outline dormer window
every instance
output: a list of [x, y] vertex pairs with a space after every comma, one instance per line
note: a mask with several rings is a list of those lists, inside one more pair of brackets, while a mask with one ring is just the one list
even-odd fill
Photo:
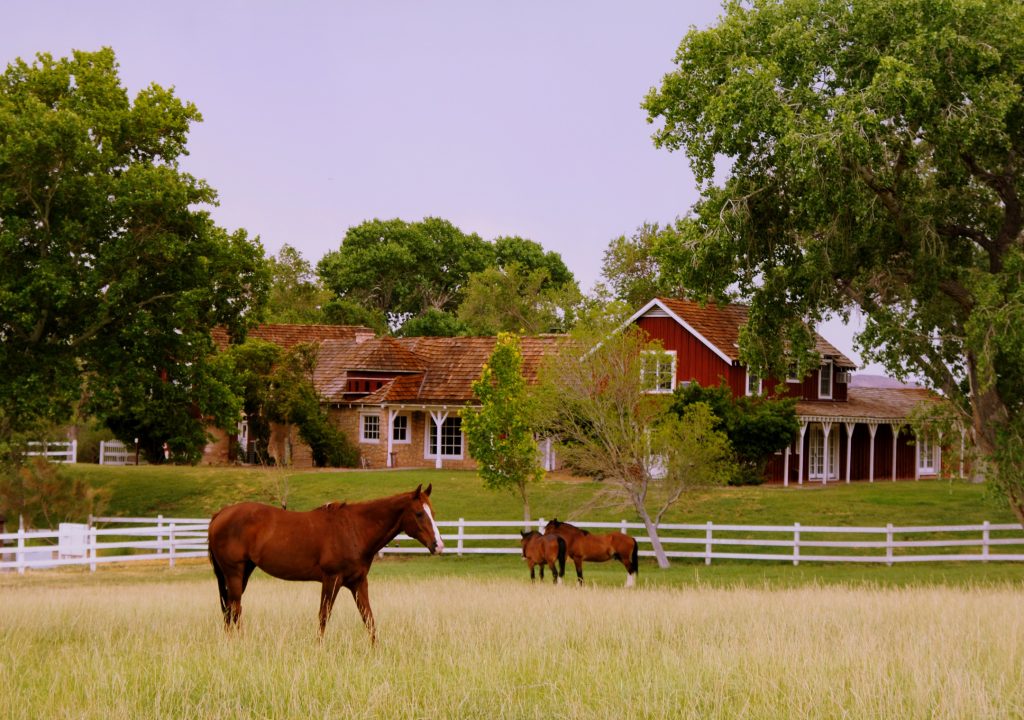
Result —
[[824, 361], [819, 370], [819, 399], [831, 399], [833, 394], [833, 361], [830, 359]]
[[642, 359], [641, 372], [641, 383], [646, 393], [670, 393], [674, 390], [676, 371], [676, 351], [646, 351]]

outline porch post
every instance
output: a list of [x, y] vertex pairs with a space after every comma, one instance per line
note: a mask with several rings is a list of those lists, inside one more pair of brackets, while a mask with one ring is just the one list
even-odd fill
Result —
[[804, 464], [802, 451], [804, 443], [805, 434], [809, 423], [805, 420], [801, 422], [799, 443], [798, 450], [798, 485], [803, 485], [803, 466]]
[[892, 481], [895, 482], [896, 480], [897, 446], [899, 425], [895, 423], [890, 423], [893, 435], [892, 456]]
[[783, 474], [784, 486], [788, 488], [789, 480], [789, 462], [791, 450], [791, 445], [787, 445], [784, 451], [784, 467]]
[[869, 482], [873, 483], [874, 477], [875, 445], [875, 437], [878, 426], [878, 422], [869, 422], [868, 426], [870, 437], [869, 462]]
[[960, 446], [959, 472], [959, 476], [962, 480], [964, 477], [964, 463], [965, 441], [965, 430], [961, 425], [960, 430], [960, 437], [961, 441]]
[[846, 477], [845, 482], [850, 484], [851, 478], [851, 460], [853, 444], [852, 443], [852, 437], [856, 422], [843, 422], [846, 429], [847, 439], [846, 470]]
[[393, 467], [393, 463], [392, 459], [393, 455], [393, 431], [395, 418], [397, 417], [398, 411], [394, 409], [388, 408], [387, 437], [387, 448], [386, 467], [390, 468]]
[[[436, 441], [435, 452], [435, 469], [442, 469], [442, 455], [441, 432], [441, 428], [448, 416], [448, 411], [440, 412], [431, 411], [430, 414], [432, 419], [435, 424], [435, 437]], [[428, 451], [429, 449], [429, 437], [428, 439]]]
[[822, 484], [827, 485], [831, 467], [830, 446], [830, 442], [829, 442], [832, 423], [831, 421], [823, 421], [822, 423], [824, 435], [824, 470]]

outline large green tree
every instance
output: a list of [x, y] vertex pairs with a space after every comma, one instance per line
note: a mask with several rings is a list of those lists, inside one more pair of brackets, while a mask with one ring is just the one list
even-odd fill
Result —
[[407, 319], [429, 310], [454, 311], [461, 301], [468, 276], [493, 264], [493, 247], [476, 234], [466, 234], [447, 220], [436, 218], [426, 218], [418, 222], [407, 222], [399, 219], [367, 221], [348, 229], [338, 250], [326, 254], [318, 264], [318, 272], [325, 286], [340, 299], [354, 302], [369, 310], [387, 314], [389, 321], [395, 328]]
[[0, 77], [0, 368], [0, 442], [43, 421], [63, 421], [81, 398], [87, 377], [92, 409], [102, 417], [161, 417], [163, 440], [189, 436], [210, 417], [224, 426], [234, 422], [239, 403], [220, 367], [212, 366], [211, 326], [222, 325], [239, 336], [260, 308], [268, 284], [261, 246], [241, 231], [231, 234], [216, 226], [205, 209], [217, 201], [214, 189], [179, 168], [190, 126], [202, 119], [196, 107], [154, 83], [130, 99], [120, 80], [114, 51], [105, 49], [57, 59], [42, 53], [31, 63], [17, 59]]
[[883, 361], [894, 373], [914, 372], [926, 377], [957, 406], [989, 465], [989, 475], [1005, 490], [1016, 513], [1024, 520], [1024, 80], [1024, 4], [1010, 0], [757, 0], [727, 3], [716, 26], [686, 34], [675, 57], [676, 67], [644, 100], [658, 147], [685, 150], [703, 192], [680, 244], [675, 269], [685, 286], [701, 295], [722, 296], [732, 285], [751, 300], [750, 324], [743, 336], [745, 358], [756, 365], [781, 367], [789, 355], [807, 354], [813, 343], [804, 323], [859, 306], [868, 319], [858, 341], [868, 357]]
[[308, 260], [304, 258], [299, 250], [285, 243], [276, 255], [268, 258], [271, 282], [267, 306], [266, 321], [276, 323], [318, 324], [325, 321], [324, 309], [333, 296], [324, 288]]

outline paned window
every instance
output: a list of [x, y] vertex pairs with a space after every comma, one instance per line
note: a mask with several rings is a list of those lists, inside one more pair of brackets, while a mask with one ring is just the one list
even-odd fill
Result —
[[833, 364], [832, 360], [826, 360], [821, 366], [819, 370], [819, 399], [832, 399], [833, 372]]
[[361, 442], [365, 442], [374, 443], [379, 442], [381, 436], [380, 427], [380, 416], [375, 414], [360, 415], [360, 438]]
[[392, 441], [398, 443], [409, 443], [409, 428], [407, 415], [399, 415], [394, 418], [392, 430]]
[[[463, 447], [460, 417], [449, 417], [441, 424], [440, 441], [441, 457], [462, 457]], [[437, 423], [429, 422], [428, 456], [436, 457], [438, 453]]]
[[676, 353], [672, 351], [649, 351], [644, 353], [641, 368], [641, 383], [646, 392], [653, 393], [671, 393], [674, 387], [676, 371]]

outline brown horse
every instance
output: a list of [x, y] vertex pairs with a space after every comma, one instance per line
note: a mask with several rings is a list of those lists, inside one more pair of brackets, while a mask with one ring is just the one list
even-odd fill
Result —
[[556, 535], [544, 535], [535, 531], [530, 532], [521, 532], [521, 539], [522, 553], [529, 566], [531, 581], [535, 580], [535, 566], [540, 565], [540, 577], [543, 582], [545, 564], [551, 568], [554, 583], [560, 584], [564, 574], [567, 545], [563, 537]]
[[349, 588], [373, 642], [375, 638], [375, 626], [368, 595], [367, 575], [375, 555], [401, 532], [422, 543], [432, 554], [443, 552], [444, 545], [434, 519], [429, 497], [433, 486], [429, 485], [424, 491], [420, 485], [413, 491], [371, 501], [353, 503], [333, 502], [308, 512], [295, 512], [257, 503], [242, 503], [225, 507], [214, 515], [209, 526], [208, 542], [209, 554], [218, 584], [226, 629], [238, 624], [241, 613], [241, 597], [255, 567], [279, 579], [320, 582], [322, 586], [319, 614], [319, 634], [322, 639], [339, 587]]
[[570, 524], [553, 519], [545, 527], [545, 535], [556, 534], [564, 538], [567, 544], [567, 553], [574, 563], [579, 584], [583, 584], [583, 560], [600, 562], [616, 559], [623, 564], [627, 572], [626, 587], [633, 587], [638, 569], [638, 545], [635, 539], [621, 532], [596, 535]]

